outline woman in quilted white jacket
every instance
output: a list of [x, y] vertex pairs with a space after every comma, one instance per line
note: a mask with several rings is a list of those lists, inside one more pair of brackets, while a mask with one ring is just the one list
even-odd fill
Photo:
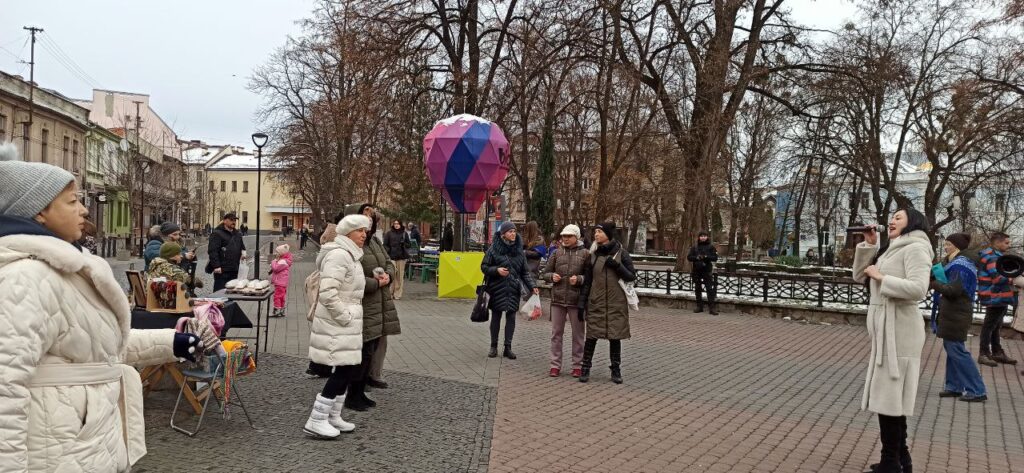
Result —
[[134, 367], [170, 362], [189, 351], [188, 336], [171, 330], [130, 330], [130, 307], [107, 262], [76, 247], [87, 212], [78, 201], [74, 175], [52, 165], [18, 162], [11, 146], [0, 145], [0, 344], [0, 472], [47, 471], [79, 471], [102, 472], [126, 471], [146, 453], [140, 377]]
[[358, 369], [362, 360], [363, 324], [362, 299], [366, 282], [360, 261], [371, 224], [370, 219], [362, 214], [352, 214], [345, 217], [336, 225], [337, 235], [334, 240], [323, 245], [317, 259], [320, 276], [319, 295], [311, 327], [309, 346], [309, 357], [312, 362], [332, 367], [332, 372], [323, 389], [317, 396], [311, 413], [303, 429], [306, 434], [318, 438], [336, 438], [343, 432], [352, 432], [356, 426], [343, 420], [341, 414], [346, 390], [351, 382], [358, 378]]

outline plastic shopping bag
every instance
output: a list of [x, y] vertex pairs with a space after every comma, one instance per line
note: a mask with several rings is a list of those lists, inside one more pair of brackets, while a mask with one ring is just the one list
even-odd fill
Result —
[[526, 301], [520, 309], [520, 312], [529, 318], [529, 320], [535, 320], [541, 317], [542, 313], [542, 308], [539, 295], [534, 294]]
[[239, 279], [249, 279], [249, 267], [248, 263], [244, 260], [242, 260], [239, 265], [238, 276]]
[[639, 298], [637, 293], [634, 287], [632, 282], [627, 283], [619, 279], [618, 283], [623, 290], [625, 294], [627, 302], [631, 310], [635, 311], [639, 311]]

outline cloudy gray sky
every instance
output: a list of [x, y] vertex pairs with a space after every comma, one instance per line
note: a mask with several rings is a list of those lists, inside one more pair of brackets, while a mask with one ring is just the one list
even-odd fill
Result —
[[[257, 127], [252, 118], [261, 98], [246, 89], [247, 78], [288, 35], [301, 32], [296, 20], [307, 17], [315, 0], [188, 0], [162, 1], [90, 0], [5, 1], [0, 16], [0, 71], [28, 76], [28, 32], [21, 28], [34, 25], [45, 30], [36, 48], [36, 82], [73, 98], [90, 98], [93, 87], [150, 94], [152, 108], [184, 138], [251, 146], [249, 136]], [[793, 0], [790, 4], [796, 21], [825, 28], [837, 26], [854, 11], [851, 0]], [[82, 71], [72, 73], [68, 58]]]

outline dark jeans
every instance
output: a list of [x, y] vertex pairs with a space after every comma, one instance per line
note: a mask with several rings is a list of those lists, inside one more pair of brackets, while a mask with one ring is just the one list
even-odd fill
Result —
[[349, 385], [357, 378], [360, 365], [347, 365], [334, 367], [333, 372], [326, 382], [321, 394], [324, 398], [333, 399], [340, 395], [345, 393]]
[[703, 306], [704, 300], [703, 301], [702, 288], [707, 294], [709, 303], [716, 303], [716, 288], [713, 273], [707, 272], [709, 273], [694, 273], [692, 274], [696, 299], [698, 306]]
[[[490, 324], [491, 346], [497, 346], [501, 320], [503, 311], [492, 310]], [[506, 318], [504, 345], [511, 345], [516, 325], [516, 311], [511, 312], [504, 312]]]
[[224, 272], [220, 274], [214, 274], [214, 292], [221, 290], [225, 288], [227, 282], [238, 278], [238, 271], [236, 270], [232, 272]]
[[986, 307], [986, 313], [981, 332], [980, 343], [980, 355], [987, 356], [1003, 353], [1000, 341], [999, 330], [1003, 323], [1004, 316], [1007, 314], [1008, 306], [1002, 306], [1000, 307]]

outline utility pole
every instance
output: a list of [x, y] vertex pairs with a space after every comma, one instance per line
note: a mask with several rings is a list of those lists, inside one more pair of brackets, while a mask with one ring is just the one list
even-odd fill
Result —
[[36, 40], [36, 34], [45, 31], [37, 27], [31, 27], [27, 26], [22, 28], [28, 30], [31, 36], [30, 61], [30, 78], [29, 82], [30, 86], [29, 107], [28, 126], [23, 128], [24, 140], [26, 144], [23, 153], [27, 161], [30, 156], [29, 146], [31, 129], [33, 124], [34, 112], [34, 91], [35, 87], [34, 76], [34, 65], [35, 67], [34, 55]]
[[136, 109], [135, 129], [136, 135], [136, 147], [135, 151], [139, 166], [140, 174], [140, 197], [141, 201], [139, 218], [140, 238], [140, 248], [139, 253], [140, 257], [144, 255], [144, 251], [146, 242], [146, 226], [144, 221], [145, 211], [145, 159], [141, 156], [140, 149], [140, 134], [141, 122], [140, 109], [141, 101], [132, 101], [135, 105]]

